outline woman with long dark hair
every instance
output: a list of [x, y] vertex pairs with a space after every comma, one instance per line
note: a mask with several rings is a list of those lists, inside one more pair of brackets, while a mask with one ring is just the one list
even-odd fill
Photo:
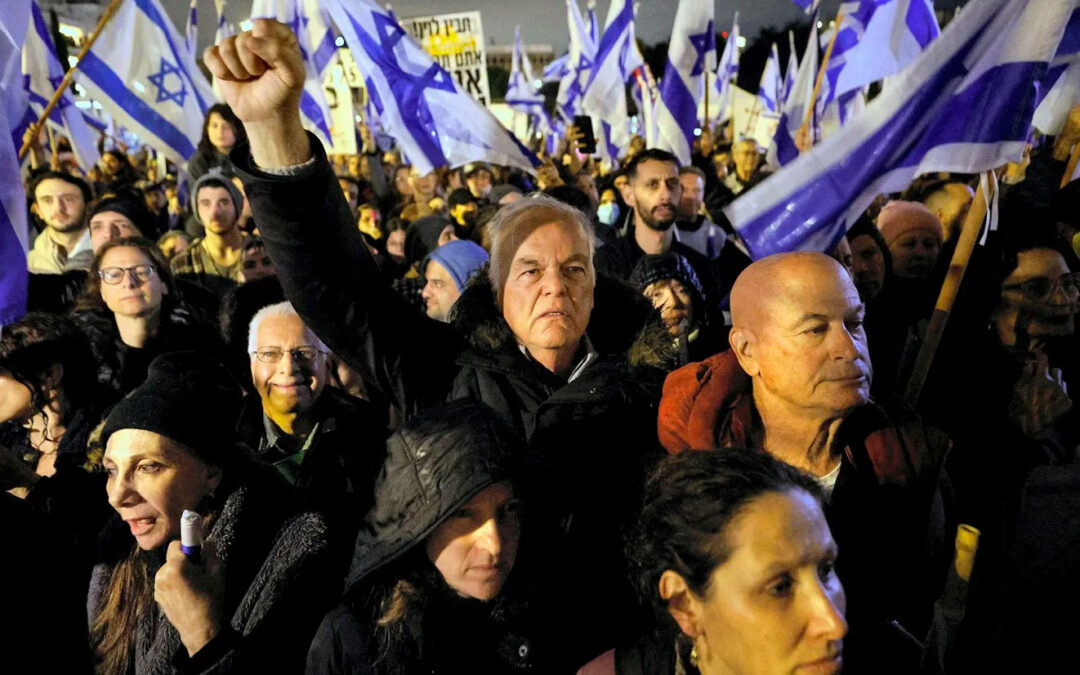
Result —
[[217, 103], [210, 107], [205, 118], [201, 136], [196, 153], [190, 159], [187, 166], [187, 171], [192, 184], [211, 169], [220, 167], [226, 175], [232, 175], [232, 166], [228, 156], [232, 148], [246, 140], [246, 134], [243, 125], [226, 103]]
[[92, 260], [86, 289], [72, 313], [72, 318], [88, 337], [97, 363], [98, 381], [120, 396], [137, 386], [145, 379], [148, 365], [158, 354], [179, 350], [206, 350], [216, 355], [223, 350], [214, 327], [197, 312], [180, 301], [177, 287], [168, 264], [154, 242], [137, 236], [107, 242]]

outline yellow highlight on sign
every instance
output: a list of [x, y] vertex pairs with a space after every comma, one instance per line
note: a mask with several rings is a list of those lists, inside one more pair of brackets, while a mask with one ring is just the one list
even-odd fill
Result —
[[449, 27], [446, 35], [435, 34], [425, 39], [423, 43], [423, 49], [433, 56], [442, 56], [458, 54], [468, 51], [477, 50], [476, 40], [472, 37], [461, 39], [457, 31]]

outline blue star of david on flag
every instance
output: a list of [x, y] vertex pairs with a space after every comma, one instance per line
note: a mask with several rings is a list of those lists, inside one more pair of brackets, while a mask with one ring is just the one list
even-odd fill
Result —
[[689, 36], [689, 40], [696, 52], [695, 62], [690, 73], [691, 76], [699, 76], [703, 73], [707, 54], [716, 49], [714, 24], [711, 19], [707, 25], [706, 31], [702, 33]]
[[[147, 77], [149, 81], [158, 88], [156, 103], [160, 103], [164, 101], [171, 100], [175, 102], [178, 106], [183, 107], [185, 98], [187, 93], [180, 70], [177, 66], [169, 62], [163, 57], [161, 61], [160, 71]], [[175, 91], [170, 91], [166, 85], [166, 78], [171, 74], [176, 75], [173, 79], [179, 86], [179, 90]]]

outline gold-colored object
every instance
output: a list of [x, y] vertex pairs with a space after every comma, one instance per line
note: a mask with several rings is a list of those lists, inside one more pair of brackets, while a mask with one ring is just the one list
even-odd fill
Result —
[[966, 524], [959, 524], [955, 540], [956, 554], [954, 565], [957, 574], [963, 581], [968, 581], [971, 575], [980, 536], [980, 531], [976, 528]]

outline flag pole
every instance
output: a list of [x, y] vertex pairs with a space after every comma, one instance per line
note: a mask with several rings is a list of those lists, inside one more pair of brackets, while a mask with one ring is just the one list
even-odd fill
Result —
[[[903, 399], [909, 405], [915, 408], [932, 364], [973, 250], [979, 236], [988, 206], [988, 196], [983, 192], [981, 183], [963, 223], [955, 250], [911, 375], [908, 380]], [[992, 171], [986, 171], [987, 182], [990, 186], [992, 179]]]
[[59, 164], [59, 160], [57, 147], [57, 143], [53, 129], [50, 126], [46, 125], [46, 130], [49, 140], [51, 153], [50, 166], [50, 170], [57, 171]]
[[1078, 143], [1073, 147], [1068, 163], [1067, 161], [1066, 169], [1062, 177], [1059, 189], [1063, 189], [1071, 180], [1071, 178], [1075, 171], [1078, 163], [1080, 160], [1080, 143]]
[[709, 110], [709, 81], [708, 79], [709, 73], [707, 68], [705, 68], [703, 73], [704, 77], [704, 99], [705, 107], [702, 127], [703, 131], [708, 130], [710, 117]]
[[821, 63], [819, 69], [812, 94], [805, 114], [803, 123], [800, 129], [800, 134], [805, 134], [812, 120], [813, 111], [816, 107], [815, 104], [818, 98], [832, 53], [839, 33], [841, 28], [843, 17], [842, 9], [837, 13], [834, 23], [834, 30], [826, 49]]
[[[106, 9], [94, 30], [87, 38], [76, 59], [76, 65], [69, 68], [61, 81], [56, 87], [53, 95], [38, 119], [30, 128], [36, 135], [40, 130], [41, 126], [58, 103], [70, 83], [77, 65], [90, 50], [108, 22], [118, 9], [123, 0], [112, 0]], [[30, 145], [28, 141], [24, 142], [18, 153], [19, 160], [24, 157]]]

